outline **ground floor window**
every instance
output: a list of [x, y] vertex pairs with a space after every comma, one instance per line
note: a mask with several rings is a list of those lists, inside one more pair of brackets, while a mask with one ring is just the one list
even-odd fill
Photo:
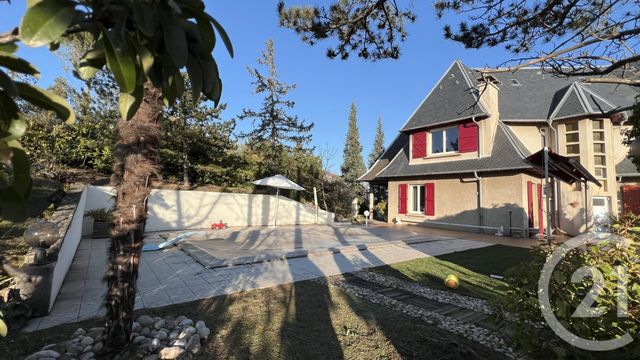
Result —
[[424, 213], [425, 205], [425, 185], [411, 185], [410, 211], [414, 213]]

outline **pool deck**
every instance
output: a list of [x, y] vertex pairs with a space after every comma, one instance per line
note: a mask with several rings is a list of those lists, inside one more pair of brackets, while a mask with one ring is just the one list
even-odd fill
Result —
[[[251, 231], [262, 231], [271, 240], [251, 243], [240, 241], [245, 247], [240, 253], [249, 254], [260, 250], [260, 243], [266, 249], [287, 243], [276, 238], [293, 232], [293, 245], [297, 249], [312, 250], [303, 257], [273, 259], [267, 261], [209, 269], [198, 263], [190, 256], [176, 247], [164, 250], [142, 253], [139, 274], [135, 309], [159, 307], [227, 294], [355, 271], [360, 269], [489, 246], [495, 243], [515, 243], [522, 246], [530, 246], [531, 240], [509, 238], [497, 239], [485, 235], [461, 232], [441, 231], [411, 226], [405, 227], [390, 227], [380, 224], [366, 230], [361, 226], [332, 227], [320, 230], [304, 226], [280, 229], [278, 233], [273, 233], [267, 228], [248, 228], [235, 239], [252, 238]], [[109, 239], [83, 238], [80, 243], [72, 264], [50, 314], [33, 320], [23, 330], [29, 332], [104, 315], [103, 299], [106, 292], [106, 286], [102, 279], [107, 259], [107, 246]], [[330, 242], [322, 246], [309, 235], [327, 234], [327, 229], [335, 233], [335, 241], [342, 246], [335, 250], [329, 250], [336, 244]], [[287, 252], [291, 250], [287, 246], [277, 249]], [[227, 251], [237, 251], [228, 246]], [[228, 229], [231, 233], [239, 229]], [[224, 246], [219, 243], [213, 246]]]

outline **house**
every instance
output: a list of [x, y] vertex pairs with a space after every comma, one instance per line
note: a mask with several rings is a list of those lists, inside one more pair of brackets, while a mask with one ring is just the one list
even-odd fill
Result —
[[623, 144], [623, 131], [631, 126], [626, 122], [639, 94], [638, 89], [612, 84], [580, 82], [577, 78], [557, 77], [539, 68], [524, 68], [514, 72], [495, 73], [486, 77], [456, 60], [401, 128], [398, 135], [378, 160], [360, 179], [374, 185], [387, 187], [388, 221], [412, 222], [476, 231], [480, 229], [493, 232], [502, 226], [506, 234], [511, 230], [525, 232], [543, 230], [546, 225], [546, 199], [543, 173], [526, 158], [543, 148], [546, 140], [552, 152], [576, 160], [597, 179], [600, 186], [579, 182], [570, 184], [551, 178], [549, 198], [552, 227], [555, 231], [575, 235], [593, 226], [594, 216], [601, 222], [624, 211], [640, 211], [640, 187], [635, 186], [640, 179], [637, 168], [627, 157], [629, 148]]

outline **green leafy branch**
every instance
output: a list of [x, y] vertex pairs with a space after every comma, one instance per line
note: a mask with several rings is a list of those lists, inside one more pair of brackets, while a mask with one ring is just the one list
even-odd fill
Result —
[[20, 42], [31, 47], [49, 46], [50, 51], [57, 50], [61, 41], [78, 33], [89, 33], [94, 41], [82, 58], [76, 71], [79, 78], [90, 80], [101, 68], [110, 71], [120, 89], [119, 108], [122, 117], [127, 121], [135, 114], [142, 100], [144, 84], [148, 82], [160, 89], [166, 105], [173, 104], [185, 91], [181, 69], [186, 68], [192, 83], [194, 101], [198, 101], [202, 95], [216, 104], [220, 101], [222, 86], [217, 64], [212, 54], [216, 44], [216, 35], [221, 38], [229, 54], [233, 57], [233, 48], [229, 37], [223, 28], [211, 15], [207, 14], [203, 0], [121, 0], [102, 2], [83, 0], [27, 0], [27, 8], [19, 27], [0, 35], [0, 216], [16, 221], [26, 217], [26, 203], [31, 189], [30, 166], [25, 152], [18, 141], [25, 133], [27, 126], [17, 102], [21, 99], [41, 108], [52, 111], [63, 121], [75, 122], [74, 111], [65, 100], [50, 92], [27, 83], [15, 80], [16, 76], [38, 77], [39, 71], [29, 62], [14, 55]]

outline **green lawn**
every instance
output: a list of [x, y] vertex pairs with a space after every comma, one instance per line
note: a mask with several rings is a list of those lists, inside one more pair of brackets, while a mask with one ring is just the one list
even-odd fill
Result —
[[443, 290], [448, 290], [444, 285], [444, 280], [447, 275], [452, 274], [456, 275], [460, 281], [459, 289], [453, 290], [460, 294], [491, 300], [503, 294], [506, 284], [502, 281], [489, 277], [489, 275], [504, 275], [505, 271], [511, 267], [531, 259], [531, 254], [528, 249], [498, 245], [452, 253], [436, 257], [423, 258], [376, 268], [372, 270], [383, 274], [418, 283], [427, 287]]
[[[455, 336], [434, 326], [389, 309], [351, 296], [336, 288], [309, 281], [250, 291], [146, 311], [151, 316], [184, 315], [195, 320], [204, 320], [213, 332], [204, 345], [204, 351], [197, 359], [382, 359], [499, 359], [503, 356], [483, 346], [459, 336]], [[87, 328], [104, 325], [100, 319], [74, 324], [69, 324], [28, 334], [13, 332], [8, 339], [0, 340], [0, 359], [21, 359], [45, 345], [66, 340], [80, 326]]]

